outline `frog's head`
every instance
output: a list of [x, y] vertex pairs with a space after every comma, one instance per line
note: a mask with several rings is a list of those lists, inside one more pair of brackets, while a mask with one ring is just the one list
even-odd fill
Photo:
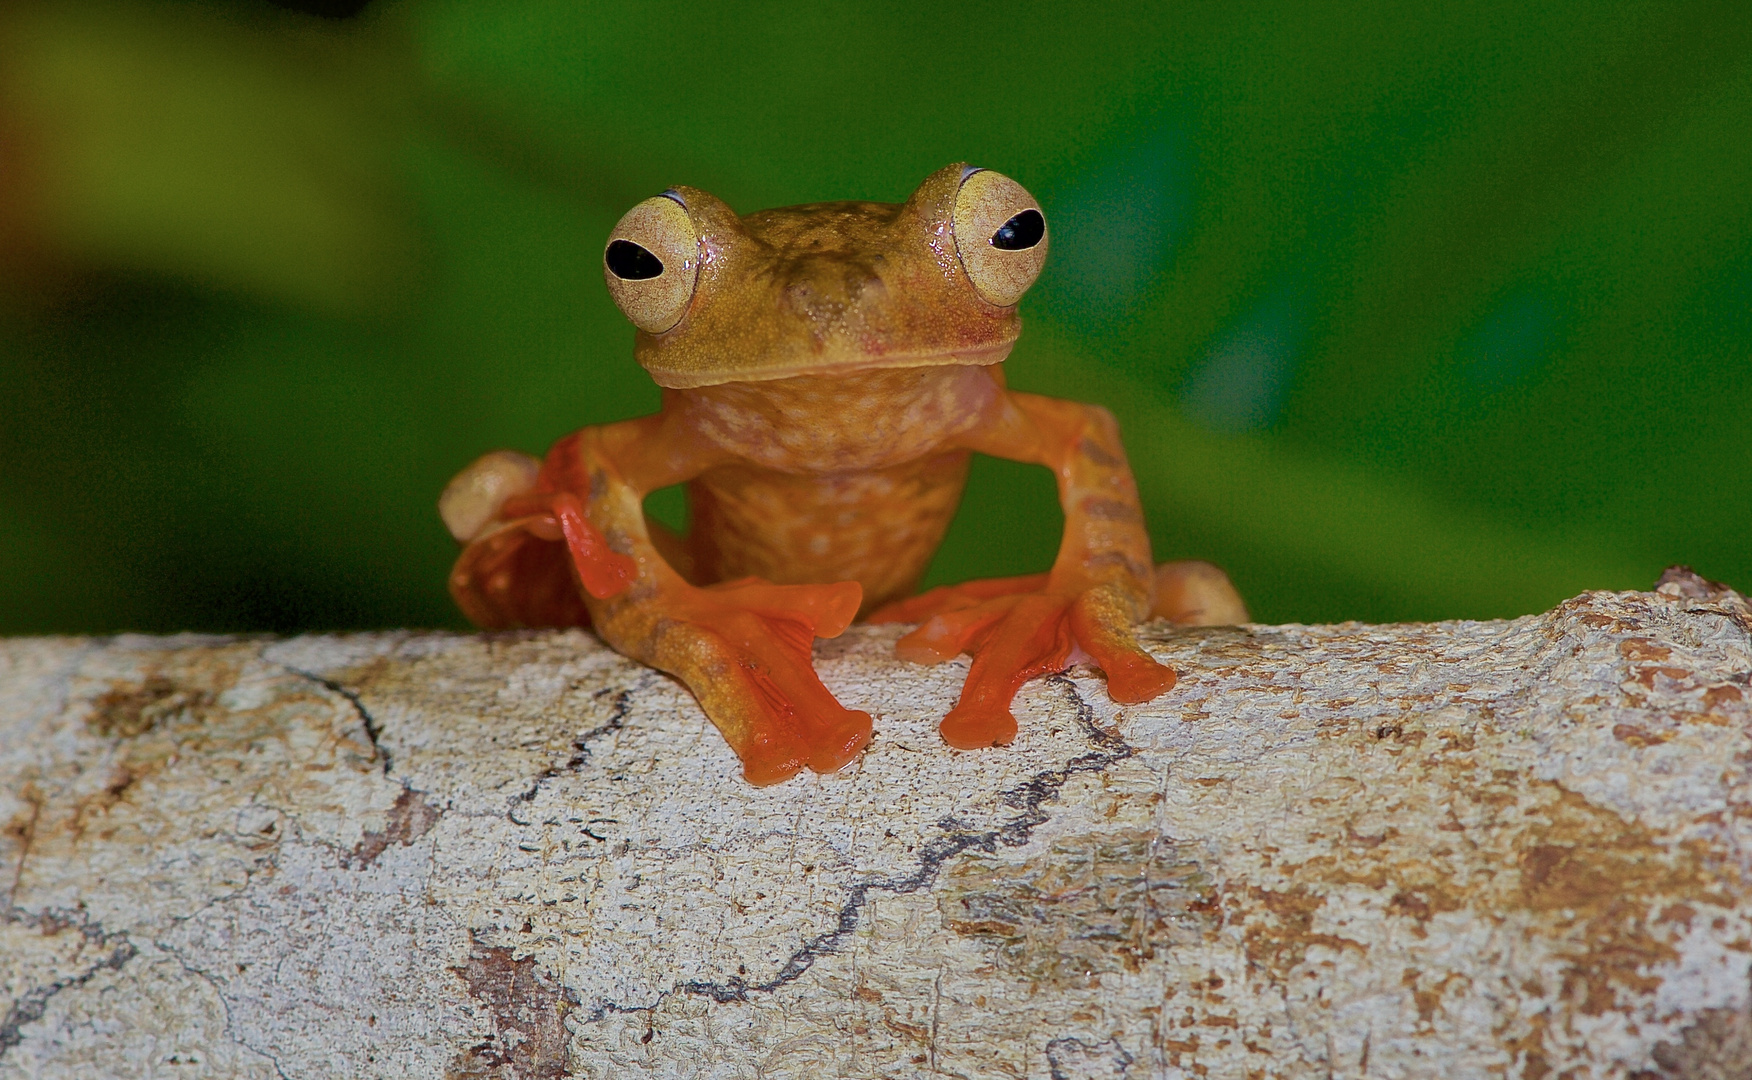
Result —
[[1002, 362], [1020, 333], [1016, 304], [1041, 270], [1048, 244], [1045, 220], [1035, 199], [1013, 179], [958, 163], [929, 176], [905, 203], [836, 202], [767, 210], [739, 218], [725, 203], [702, 191], [682, 186], [640, 203], [626, 214], [611, 233], [604, 255], [605, 276], [616, 303], [638, 328], [636, 357], [661, 386], [678, 388], [865, 369]]

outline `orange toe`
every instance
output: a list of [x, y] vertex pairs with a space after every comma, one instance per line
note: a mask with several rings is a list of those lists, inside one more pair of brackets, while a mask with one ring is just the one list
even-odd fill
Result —
[[871, 741], [873, 729], [870, 714], [861, 711], [841, 709], [840, 716], [814, 726], [807, 741], [808, 767], [819, 774], [836, 772], [858, 758]]
[[914, 663], [933, 664], [944, 662], [966, 652], [973, 653], [991, 630], [1019, 601], [1020, 597], [999, 597], [973, 606], [936, 615], [896, 642], [895, 650], [898, 657]]
[[735, 748], [743, 765], [745, 779], [755, 786], [769, 786], [790, 779], [804, 767], [804, 762], [796, 746], [777, 731], [769, 729], [758, 732], [743, 745]]
[[567, 548], [558, 542], [557, 524], [554, 537], [544, 537], [539, 530], [540, 518], [525, 518], [505, 523], [471, 542], [458, 557], [450, 579], [450, 592], [469, 619], [484, 629], [589, 625], [590, 618], [574, 579]]
[[1109, 696], [1120, 704], [1140, 704], [1151, 700], [1173, 687], [1177, 681], [1176, 672], [1153, 659], [1139, 644], [1132, 623], [1132, 610], [1123, 598], [1109, 589], [1095, 589], [1079, 597], [1070, 614], [1070, 625], [1077, 642], [1107, 675]]
[[1109, 697], [1121, 704], [1140, 704], [1150, 701], [1173, 687], [1178, 680], [1174, 670], [1143, 654], [1134, 653], [1097, 661], [1107, 675]]
[[794, 618], [807, 623], [815, 636], [829, 638], [838, 636], [850, 624], [862, 602], [862, 586], [854, 580], [820, 585], [777, 585], [758, 578], [749, 577], [708, 587], [705, 591], [712, 596], [746, 609], [766, 615]]
[[1028, 595], [1019, 597], [1004, 616], [975, 647], [976, 652], [959, 702], [940, 726], [946, 742], [963, 750], [1005, 744], [1013, 740], [1018, 729], [1009, 705], [1022, 684], [1036, 676], [1063, 670], [1072, 649], [1066, 599], [1047, 595]]
[[579, 581], [591, 596], [604, 600], [623, 592], [638, 575], [638, 565], [634, 559], [610, 548], [605, 537], [590, 521], [578, 496], [567, 492], [532, 492], [507, 500], [500, 512], [508, 518], [532, 516], [530, 531], [542, 535], [553, 529], [558, 531], [545, 539], [563, 539], [571, 556]]
[[885, 605], [870, 615], [866, 621], [873, 623], [891, 623], [896, 622], [921, 623], [938, 615], [977, 606], [995, 597], [1039, 591], [1047, 584], [1049, 574], [1037, 574], [1017, 577], [982, 579], [955, 585], [937, 587], [917, 596]]
[[1007, 745], [1013, 741], [1018, 731], [1017, 723], [1007, 706], [975, 705], [958, 705], [941, 721], [940, 730], [945, 743], [957, 749], [970, 750]]

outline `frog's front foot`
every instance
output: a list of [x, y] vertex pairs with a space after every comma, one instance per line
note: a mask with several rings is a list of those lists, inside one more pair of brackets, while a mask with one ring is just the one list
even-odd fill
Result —
[[1147, 655], [1133, 633], [1134, 605], [1121, 585], [1109, 583], [1079, 589], [1054, 586], [1047, 574], [1007, 579], [992, 579], [941, 588], [880, 609], [870, 617], [871, 622], [923, 622], [896, 644], [897, 655], [914, 662], [940, 663], [964, 652], [974, 657], [960, 700], [941, 723], [943, 738], [955, 748], [969, 749], [1006, 744], [1014, 739], [1018, 728], [1009, 707], [1015, 693], [1029, 678], [1064, 670], [1078, 646], [1107, 674], [1110, 697], [1128, 705], [1150, 700], [1174, 686], [1176, 673]]
[[746, 779], [757, 785], [777, 784], [807, 767], [821, 774], [836, 771], [855, 759], [870, 741], [872, 726], [869, 713], [843, 708], [820, 681], [813, 668], [813, 638], [837, 636], [850, 623], [862, 599], [858, 583], [782, 586], [751, 578], [703, 588], [677, 584], [607, 620], [619, 648], [682, 679], [743, 763]]

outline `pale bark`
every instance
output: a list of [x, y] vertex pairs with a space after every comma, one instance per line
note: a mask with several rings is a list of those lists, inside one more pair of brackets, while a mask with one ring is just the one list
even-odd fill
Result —
[[818, 648], [818, 667], [841, 700], [876, 717], [875, 745], [846, 773], [755, 790], [684, 689], [577, 632], [482, 635], [399, 633], [289, 639], [130, 638], [0, 641], [0, 1075], [70, 1077], [1050, 1076], [1057, 1077], [1745, 1077], [1752, 1057], [1752, 900], [1744, 886], [1752, 865], [1752, 611], [1739, 595], [1676, 574], [1656, 593], [1587, 593], [1546, 614], [1505, 622], [1149, 630], [1145, 637], [1182, 683], [1150, 706], [1116, 708], [1088, 670], [1030, 684], [1017, 701], [1022, 735], [1010, 749], [958, 753], [935, 734], [966, 667], [915, 668], [890, 657], [896, 628], [859, 628]]

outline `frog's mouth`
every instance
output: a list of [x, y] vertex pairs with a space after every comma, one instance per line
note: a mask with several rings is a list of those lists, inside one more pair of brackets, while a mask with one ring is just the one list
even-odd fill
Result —
[[829, 376], [875, 370], [951, 366], [989, 366], [1001, 363], [1007, 358], [1015, 343], [1014, 338], [1000, 342], [968, 346], [951, 350], [899, 351], [877, 354], [859, 353], [838, 357], [808, 357], [780, 356], [730, 369], [709, 365], [693, 368], [649, 363], [644, 354], [638, 357], [657, 385], [671, 389], [685, 389], [739, 382], [759, 382], [807, 376]]

